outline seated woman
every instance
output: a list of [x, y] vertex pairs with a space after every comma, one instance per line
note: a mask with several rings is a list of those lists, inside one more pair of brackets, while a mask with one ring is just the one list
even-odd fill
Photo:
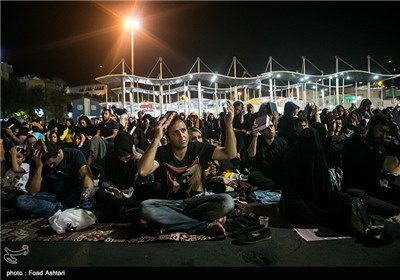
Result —
[[328, 167], [323, 150], [323, 147], [317, 130], [313, 128], [306, 128], [300, 134], [295, 146], [290, 150], [285, 158], [284, 165], [285, 174], [280, 207], [283, 214], [283, 218], [288, 222], [298, 224], [320, 225], [344, 231], [348, 230], [345, 220], [346, 214], [348, 210], [349, 201], [348, 197], [332, 190], [331, 183], [328, 172]]
[[75, 132], [78, 132], [85, 133], [85, 134], [89, 140], [94, 136], [95, 136], [97, 131], [97, 127], [91, 123], [91, 122], [87, 116], [83, 115], [78, 120], [76, 128], [75, 127]]
[[133, 141], [136, 148], [141, 150], [144, 151], [148, 148], [149, 144], [149, 142], [146, 137], [143, 130], [140, 128], [136, 128], [132, 134]]
[[90, 149], [91, 145], [90, 141], [87, 136], [84, 132], [75, 132], [74, 137], [74, 148], [81, 150], [85, 157], [87, 161], [89, 166], [91, 166], [93, 161], [92, 156], [92, 152]]

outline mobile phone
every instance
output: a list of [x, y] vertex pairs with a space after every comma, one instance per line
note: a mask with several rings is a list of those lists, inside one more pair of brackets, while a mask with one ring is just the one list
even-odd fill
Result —
[[34, 145], [34, 149], [39, 149], [42, 155], [43, 155], [47, 154], [48, 150], [44, 140], [42, 139], [40, 139], [36, 141]]

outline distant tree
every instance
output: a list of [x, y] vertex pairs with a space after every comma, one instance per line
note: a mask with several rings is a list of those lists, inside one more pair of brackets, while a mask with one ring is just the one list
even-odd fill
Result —
[[70, 102], [70, 98], [65, 89], [61, 88], [62, 89], [58, 89], [45, 92], [45, 100], [43, 106], [45, 113], [46, 119], [54, 119], [60, 122], [62, 122], [65, 117], [66, 117], [67, 109], [67, 103]]
[[35, 115], [35, 110], [38, 108], [44, 108], [45, 101], [46, 97], [45, 94], [45, 90], [42, 86], [38, 85], [38, 86], [31, 87], [27, 89], [27, 93], [26, 102], [30, 103], [27, 111], [31, 116]]
[[29, 111], [29, 103], [27, 100], [27, 92], [24, 86], [19, 82], [17, 78], [11, 78], [7, 80], [1, 78], [1, 118], [7, 118], [15, 116], [15, 113], [21, 112], [25, 112]]
[[71, 96], [69, 96], [63, 88], [46, 91], [41, 85], [27, 88], [19, 82], [17, 78], [11, 78], [5, 81], [2, 77], [1, 84], [1, 117], [4, 118], [14, 117], [28, 119], [35, 114], [35, 110], [42, 107], [45, 113], [44, 119], [56, 119], [57, 121], [61, 121], [66, 117], [67, 103], [71, 101]]

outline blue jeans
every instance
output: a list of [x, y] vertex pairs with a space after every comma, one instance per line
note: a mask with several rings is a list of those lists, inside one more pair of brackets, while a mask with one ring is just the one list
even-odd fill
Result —
[[148, 221], [153, 224], [172, 232], [184, 231], [190, 234], [201, 234], [205, 232], [209, 224], [218, 219], [225, 216], [234, 209], [234, 202], [232, 197], [225, 193], [224, 193], [210, 195], [193, 197], [180, 200], [154, 199], [145, 200], [141, 204], [141, 215]]
[[40, 192], [33, 196], [28, 194], [22, 195], [18, 197], [15, 205], [15, 209], [20, 212], [31, 214], [40, 217], [44, 217], [48, 218], [55, 214], [59, 210], [63, 210], [67, 208], [71, 208], [79, 205], [80, 197], [82, 190], [78, 188], [67, 194], [59, 195], [51, 193], [45, 192]]

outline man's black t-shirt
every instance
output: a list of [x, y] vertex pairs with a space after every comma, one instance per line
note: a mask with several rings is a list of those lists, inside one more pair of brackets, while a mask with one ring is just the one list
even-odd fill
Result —
[[159, 147], [157, 151], [155, 159], [160, 165], [158, 174], [164, 192], [168, 198], [174, 198], [176, 199], [189, 197], [204, 192], [205, 188], [204, 186], [205, 182], [203, 172], [207, 167], [209, 162], [216, 147], [208, 143], [190, 142], [186, 153], [183, 159], [180, 161], [172, 154], [171, 144]]
[[283, 160], [285, 156], [288, 151], [289, 147], [285, 140], [279, 137], [275, 137], [275, 138], [271, 145], [268, 145], [263, 137], [259, 136], [257, 140], [257, 152], [256, 156], [252, 158], [251, 166], [253, 171], [262, 171], [265, 176], [276, 181], [280, 183], [283, 175]]
[[[63, 150], [64, 156], [62, 160], [59, 165], [53, 168], [50, 168], [46, 165], [43, 166], [42, 173], [42, 185], [40, 191], [45, 192], [51, 193], [58, 194], [66, 193], [74, 189], [79, 188], [82, 184], [82, 179], [78, 170], [87, 163], [85, 158], [83, 154], [80, 150], [73, 148], [64, 148]], [[31, 166], [31, 170], [30, 175], [31, 176], [35, 173], [36, 167], [33, 161]]]
[[[100, 122], [97, 127], [98, 130], [100, 130], [101, 136], [106, 137], [110, 136], [113, 134], [113, 130], [119, 130], [119, 123], [113, 120], [109, 120], [108, 122]], [[108, 139], [108, 141], [112, 141], [112, 139]]]

